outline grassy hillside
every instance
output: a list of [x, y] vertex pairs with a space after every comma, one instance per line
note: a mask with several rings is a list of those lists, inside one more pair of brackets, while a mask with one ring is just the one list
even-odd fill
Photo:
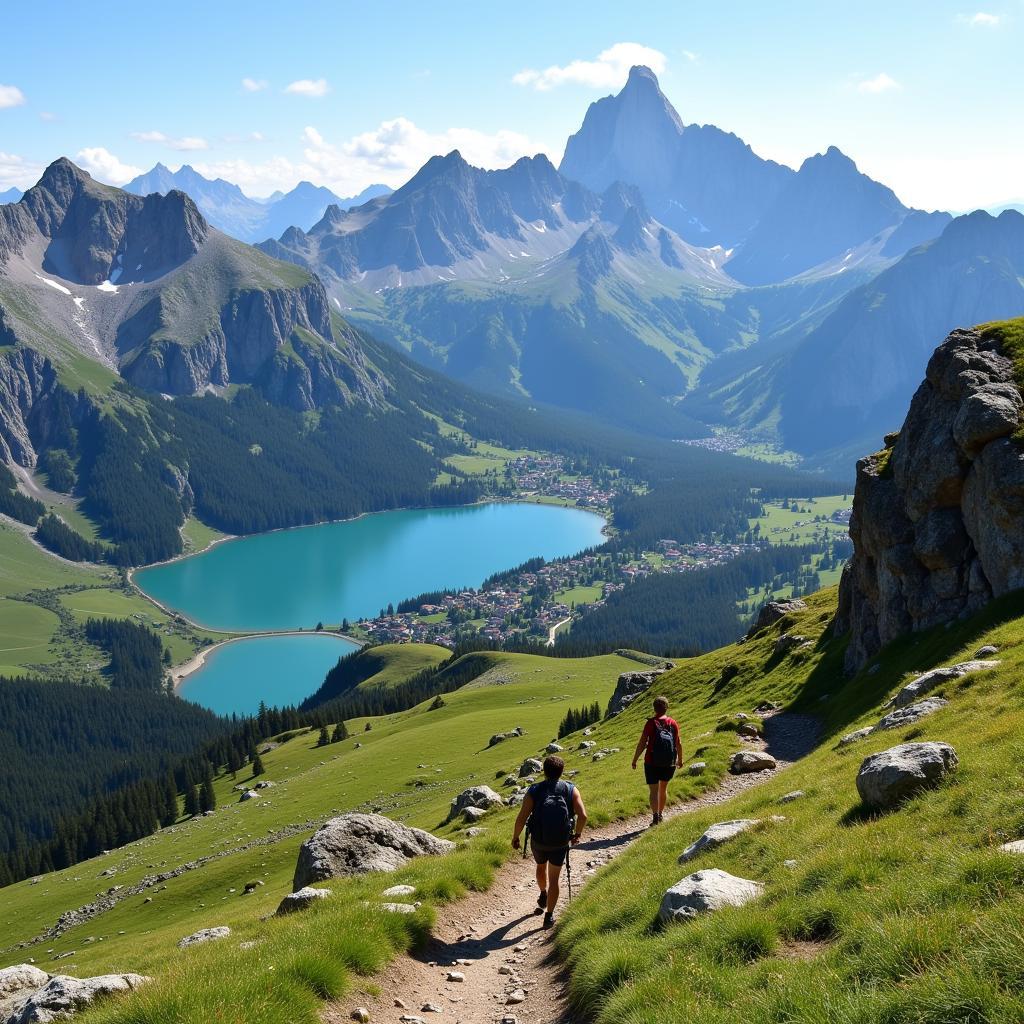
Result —
[[[718, 808], [680, 817], [641, 838], [588, 886], [565, 914], [557, 942], [572, 969], [572, 994], [587, 1021], [679, 1021], [1007, 1022], [1021, 1019], [1023, 860], [999, 851], [998, 843], [1024, 835], [1024, 800], [1019, 755], [1024, 699], [1016, 685], [1024, 660], [1024, 596], [1000, 601], [972, 620], [900, 641], [852, 681], [841, 676], [843, 643], [827, 633], [837, 598], [833, 589], [809, 598], [808, 609], [751, 640], [686, 662], [658, 681], [683, 729], [685, 757], [708, 761], [707, 774], [674, 782], [673, 798], [686, 799], [717, 783], [739, 742], [727, 722], [764, 699], [781, 701], [823, 722], [817, 751], [779, 778]], [[230, 777], [216, 780], [220, 809], [212, 816], [182, 823], [107, 856], [7, 889], [0, 919], [0, 965], [35, 957], [42, 967], [72, 949], [59, 968], [73, 974], [132, 969], [158, 974], [157, 982], [139, 995], [96, 1009], [87, 1020], [314, 1022], [320, 998], [370, 984], [392, 954], [423, 937], [435, 905], [486, 885], [507, 851], [511, 810], [490, 814], [484, 836], [466, 840], [461, 825], [442, 825], [449, 798], [471, 783], [493, 784], [550, 740], [567, 707], [607, 699], [618, 673], [637, 664], [617, 655], [578, 660], [495, 654], [491, 668], [432, 712], [428, 703], [403, 714], [348, 722], [352, 739], [318, 750], [313, 733], [292, 738], [263, 756], [273, 788], [258, 800], [236, 804]], [[328, 883], [337, 896], [304, 916], [261, 922], [288, 890], [298, 844], [317, 821], [345, 809], [372, 809], [460, 840], [456, 854], [415, 864], [394, 876]], [[853, 779], [864, 755], [915, 738], [946, 740], [956, 746], [961, 763], [951, 782], [886, 815], [861, 812]], [[568, 738], [569, 762], [596, 822], [640, 812], [647, 796], [641, 778], [629, 772], [629, 754], [647, 710], [644, 702], [595, 730], [598, 746], [621, 748], [596, 764]], [[985, 642], [1000, 646], [1000, 668], [940, 688], [950, 705], [912, 728], [887, 732], [840, 750], [838, 737], [880, 718], [879, 705], [915, 672], [969, 657]], [[688, 872], [714, 866], [767, 884], [766, 896], [746, 907], [663, 929], [655, 924], [661, 893]], [[11, 949], [112, 884], [131, 885], [147, 873], [213, 854], [217, 858], [32, 949]], [[682, 867], [678, 854], [716, 820], [785, 815]], [[418, 887], [419, 912], [399, 919], [373, 909], [384, 887], [407, 880]], [[176, 951], [175, 940], [201, 926], [232, 925], [233, 938], [198, 951]], [[774, 654], [775, 640], [787, 628], [812, 642], [784, 656]], [[487, 749], [488, 736], [518, 724], [527, 735]], [[796, 788], [805, 798], [779, 807], [777, 798]], [[241, 895], [245, 883], [264, 881], [254, 895]]]
[[[572, 968], [572, 995], [588, 1021], [688, 1021], [973, 1022], [1018, 1021], [1024, 1017], [1022, 931], [1024, 859], [1001, 851], [998, 844], [1024, 835], [1019, 738], [1024, 704], [1018, 681], [1024, 656], [1024, 597], [1003, 600], [969, 622], [899, 641], [878, 658], [878, 667], [846, 682], [840, 674], [840, 643], [822, 638], [822, 615], [831, 611], [832, 594], [816, 598], [794, 627], [817, 642], [791, 675], [796, 708], [821, 715], [825, 735], [817, 751], [785, 775], [722, 808], [677, 819], [637, 843], [596, 880], [566, 914], [557, 944]], [[885, 815], [861, 811], [854, 779], [864, 756], [913, 739], [947, 741], [957, 749], [961, 763], [951, 782]], [[841, 750], [836, 744], [841, 735], [879, 720], [881, 702], [919, 670], [963, 660], [989, 642], [999, 647], [1000, 668], [937, 689], [950, 705], [908, 729], [884, 732]], [[662, 892], [689, 872], [713, 867], [767, 884], [765, 897], [740, 909], [724, 911], [684, 925], [661, 928], [655, 922]], [[715, 821], [782, 814], [786, 821], [766, 824], [681, 867], [678, 854]], [[737, 658], [739, 691], [758, 676], [777, 628], [766, 639], [723, 654]], [[803, 788], [806, 798], [779, 807], [779, 796]]]

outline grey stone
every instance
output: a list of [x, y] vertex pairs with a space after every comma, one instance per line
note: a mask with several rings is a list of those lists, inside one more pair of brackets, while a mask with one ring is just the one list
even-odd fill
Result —
[[548, 754], [556, 754], [562, 752], [564, 749], [564, 747], [556, 742], [550, 742], [545, 749]]
[[770, 770], [777, 768], [777, 763], [774, 757], [763, 751], [753, 751], [747, 750], [734, 753], [730, 760], [729, 769], [732, 774], [745, 774]]
[[286, 895], [282, 900], [277, 909], [276, 914], [282, 916], [300, 910], [306, 909], [321, 900], [328, 898], [332, 895], [331, 890], [306, 886], [292, 893]]
[[258, 798], [261, 795], [255, 790], [245, 790], [240, 797], [240, 802], [243, 802]]
[[372, 871], [396, 871], [417, 856], [445, 854], [455, 849], [455, 843], [438, 838], [425, 831], [400, 824], [381, 815], [351, 813], [329, 820], [300, 846], [292, 889], [298, 890], [309, 884], [332, 878], [362, 874]]
[[872, 733], [874, 727], [869, 726], [857, 730], [842, 737], [839, 741], [839, 746], [843, 747], [851, 745], [864, 739]]
[[134, 990], [152, 979], [145, 976], [129, 973], [106, 975], [83, 979], [61, 975], [51, 976], [44, 986], [32, 994], [20, 1009], [16, 1017], [8, 1018], [16, 1024], [46, 1024], [59, 1018], [68, 1016], [90, 1005], [99, 998]]
[[1000, 661], [984, 660], [973, 660], [946, 667], [934, 669], [919, 676], [900, 690], [890, 703], [898, 707], [903, 707], [912, 703], [927, 693], [944, 683], [958, 679], [970, 673], [992, 669], [999, 665]]
[[798, 599], [784, 601], [771, 601], [762, 606], [755, 621], [748, 632], [748, 637], [774, 624], [787, 615], [805, 610], [807, 603]]
[[543, 765], [541, 761], [535, 758], [529, 758], [524, 761], [519, 770], [518, 774], [521, 779], [529, 776], [543, 770]]
[[473, 806], [467, 806], [462, 809], [462, 817], [465, 822], [472, 824], [484, 817], [487, 813], [486, 809]]
[[191, 946], [221, 939], [230, 936], [232, 930], [227, 926], [217, 926], [200, 930], [179, 940], [177, 944], [179, 948], [186, 948]]
[[885, 716], [873, 727], [872, 731], [879, 731], [890, 730], [912, 724], [948, 705], [948, 701], [941, 698], [931, 697], [897, 709]]
[[739, 819], [714, 824], [707, 829], [695, 842], [685, 849], [678, 859], [678, 863], [685, 863], [706, 852], [715, 849], [724, 843], [758, 824], [757, 819]]
[[774, 645], [773, 650], [774, 655], [779, 656], [801, 647], [809, 643], [808, 638], [802, 635], [794, 634], [783, 634], [777, 640]]
[[412, 914], [417, 909], [415, 905], [401, 902], [384, 902], [379, 904], [380, 908], [390, 913], [405, 914]]
[[406, 897], [414, 895], [417, 891], [415, 886], [404, 884], [399, 884], [385, 889], [380, 895], [385, 898]]
[[1024, 840], [1013, 840], [1001, 844], [1000, 849], [1007, 852], [1019, 855], [1024, 855]]
[[698, 761], [689, 765], [687, 769], [687, 774], [691, 776], [697, 776], [703, 774], [707, 767], [706, 761]]
[[[478, 809], [485, 812], [494, 807], [504, 806], [504, 799], [496, 792], [488, 786], [482, 785], [468, 788], [452, 800], [449, 811], [448, 820], [452, 820], [469, 808]], [[466, 820], [476, 820], [471, 815]]]
[[28, 963], [0, 969], [0, 1021], [17, 1018], [21, 1009], [31, 996], [49, 982], [50, 974]]
[[683, 878], [664, 893], [659, 912], [660, 920], [665, 923], [688, 920], [708, 912], [712, 912], [728, 907], [740, 907], [763, 894], [764, 886], [758, 882], [734, 876], [719, 869], [712, 868], [696, 872]]
[[954, 747], [942, 742], [905, 743], [865, 758], [858, 772], [856, 783], [859, 795], [866, 806], [877, 809], [889, 809], [925, 789], [937, 784], [957, 766], [958, 760]]
[[489, 830], [485, 827], [481, 827], [477, 826], [466, 829], [465, 834], [467, 837], [474, 838], [484, 834]]
[[789, 803], [802, 798], [806, 795], [804, 791], [800, 790], [796, 790], [786, 794], [779, 798], [778, 803], [783, 804]]
[[366, 1024], [371, 1021], [371, 1016], [367, 1008], [363, 1007], [356, 1007], [352, 1012], [350, 1016], [352, 1020]]
[[999, 647], [992, 645], [984, 645], [974, 655], [975, 660], [990, 658], [999, 652]]
[[465, 981], [465, 975], [461, 972], [455, 971], [451, 971], [447, 973], [446, 979], [448, 982], [461, 983]]
[[650, 688], [655, 680], [664, 673], [666, 669], [652, 669], [645, 671], [635, 671], [622, 673], [618, 678], [615, 689], [611, 698], [605, 715], [606, 719], [615, 717]]

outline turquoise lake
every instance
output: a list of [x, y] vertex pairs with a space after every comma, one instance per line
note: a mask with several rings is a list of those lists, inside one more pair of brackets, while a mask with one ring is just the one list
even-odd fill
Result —
[[329, 669], [343, 656], [359, 646], [336, 636], [321, 635], [258, 637], [228, 643], [210, 652], [202, 668], [188, 676], [179, 687], [178, 693], [183, 698], [206, 707], [219, 714], [255, 714], [262, 699], [269, 706], [284, 706], [297, 703], [317, 689]]
[[[333, 624], [377, 615], [381, 608], [427, 591], [479, 586], [490, 574], [516, 566], [533, 557], [560, 558], [603, 543], [604, 519], [592, 513], [558, 506], [521, 503], [496, 503], [456, 508], [406, 510], [370, 515], [356, 520], [264, 534], [224, 542], [200, 554], [136, 572], [133, 580], [149, 596], [208, 628], [239, 632], [314, 628], [318, 622]], [[212, 651], [202, 668], [188, 676], [178, 691], [184, 697], [220, 713], [251, 713], [263, 699], [270, 706], [296, 704], [317, 689], [328, 669], [354, 646], [335, 637], [312, 634], [239, 640]]]
[[331, 623], [376, 616], [382, 607], [427, 591], [478, 586], [490, 575], [536, 556], [552, 558], [570, 555], [603, 542], [604, 519], [592, 513], [558, 506], [520, 503], [494, 503], [455, 508], [403, 510], [366, 516], [361, 519], [257, 535], [221, 543], [200, 554], [136, 572], [133, 579], [146, 594], [203, 626], [230, 631], [253, 631], [313, 628], [318, 622]]

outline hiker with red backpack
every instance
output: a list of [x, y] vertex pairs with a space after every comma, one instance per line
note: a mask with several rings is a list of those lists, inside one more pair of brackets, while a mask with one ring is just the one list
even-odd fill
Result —
[[643, 752], [645, 777], [650, 790], [650, 805], [652, 813], [652, 826], [662, 823], [667, 794], [667, 787], [677, 768], [682, 768], [682, 747], [677, 723], [667, 716], [668, 702], [665, 697], [656, 697], [653, 703], [655, 715], [646, 722], [632, 759], [632, 769], [636, 769], [639, 758]]
[[563, 865], [569, 870], [568, 858], [570, 846], [578, 843], [587, 819], [586, 811], [578, 789], [572, 784], [561, 779], [565, 764], [561, 757], [550, 755], [543, 762], [544, 779], [528, 788], [515, 823], [512, 847], [520, 850], [522, 831], [526, 826], [530, 850], [536, 864], [536, 878], [538, 887], [537, 912], [544, 912], [543, 928], [552, 927], [554, 909], [559, 897], [559, 878]]

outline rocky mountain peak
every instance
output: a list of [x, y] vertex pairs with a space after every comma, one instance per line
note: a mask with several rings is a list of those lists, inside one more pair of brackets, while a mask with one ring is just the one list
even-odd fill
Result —
[[858, 462], [853, 516], [849, 527], [855, 552], [842, 577], [836, 630], [850, 633], [846, 668], [857, 671], [888, 642], [903, 634], [943, 624], [980, 609], [988, 600], [1024, 586], [1024, 452], [1018, 432], [1024, 419], [1024, 402], [1017, 367], [1024, 344], [1024, 319], [952, 332], [934, 353], [899, 434], [888, 437], [886, 449]]

